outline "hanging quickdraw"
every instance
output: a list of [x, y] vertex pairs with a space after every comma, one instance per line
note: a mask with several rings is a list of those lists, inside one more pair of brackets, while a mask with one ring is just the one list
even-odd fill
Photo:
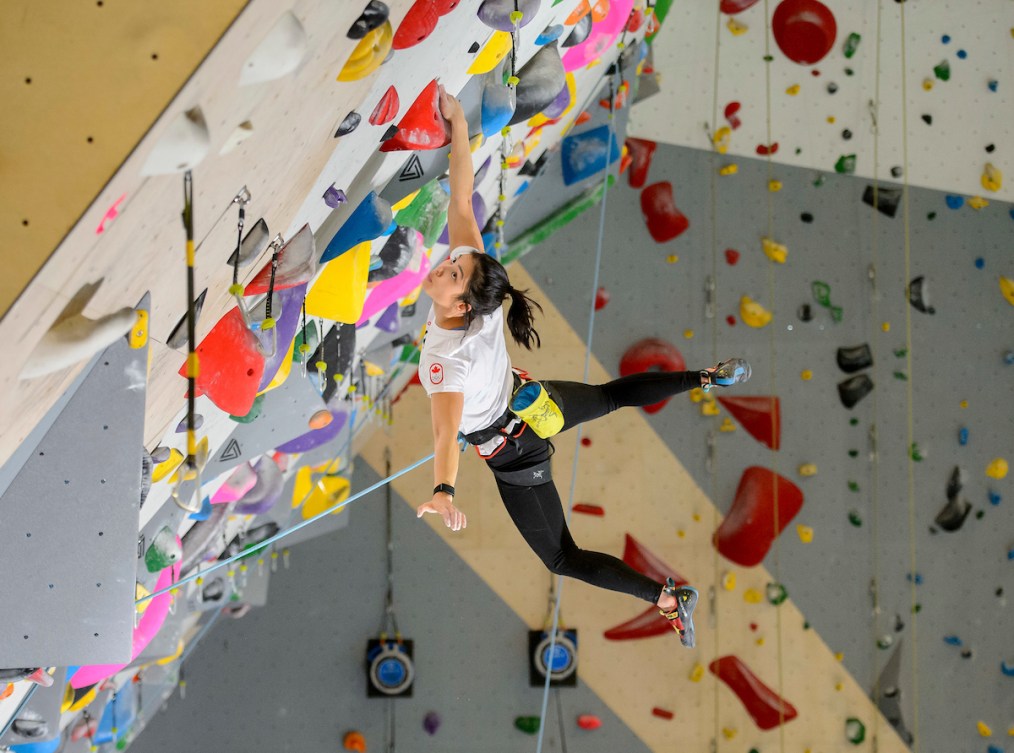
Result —
[[[258, 352], [266, 359], [274, 357], [277, 347], [277, 332], [275, 328], [276, 323], [272, 315], [272, 302], [274, 294], [275, 280], [279, 259], [279, 254], [284, 244], [282, 236], [279, 234], [268, 244], [272, 251], [270, 280], [265, 301], [265, 318], [259, 322], [255, 320], [243, 297], [244, 288], [236, 280], [237, 273], [234, 266], [234, 283], [230, 286], [229, 291], [234, 297], [239, 311], [246, 327], [255, 333]], [[261, 333], [270, 332], [270, 346], [266, 347], [261, 337], [257, 333], [258, 329]], [[243, 204], [239, 212], [243, 212]]]
[[307, 363], [308, 357], [311, 351], [311, 348], [307, 341], [309, 336], [307, 327], [306, 306], [306, 299], [304, 295], [302, 303], [302, 316], [301, 323], [302, 341], [298, 349], [300, 355], [301, 375], [304, 379], [307, 374]]
[[323, 319], [318, 319], [318, 325], [320, 334], [319, 359], [315, 362], [318, 378], [318, 386], [320, 395], [323, 397], [326, 390], [327, 364], [325, 357], [325, 347], [324, 326]]

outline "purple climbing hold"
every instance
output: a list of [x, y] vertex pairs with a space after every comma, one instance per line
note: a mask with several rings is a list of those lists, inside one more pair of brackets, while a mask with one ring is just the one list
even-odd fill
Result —
[[[277, 305], [273, 312], [276, 318], [275, 332], [276, 344], [274, 356], [265, 359], [264, 371], [257, 391], [263, 391], [273, 380], [279, 369], [288, 357], [288, 348], [299, 328], [302, 302], [306, 292], [306, 283], [276, 292], [275, 297]], [[270, 336], [262, 332], [260, 340], [270, 342]]]
[[326, 205], [332, 209], [336, 208], [348, 200], [344, 191], [335, 187], [335, 183], [331, 185], [325, 192], [323, 196]]
[[[194, 429], [199, 430], [203, 425], [203, 416], [200, 414], [194, 414]], [[183, 433], [187, 431], [187, 419], [185, 418], [180, 421], [174, 433]]]
[[383, 331], [389, 333], [393, 333], [397, 331], [399, 323], [399, 314], [398, 303], [394, 302], [388, 306], [375, 322], [374, 326]]
[[276, 451], [288, 453], [303, 453], [328, 442], [336, 438], [347, 421], [347, 414], [336, 410], [331, 410], [335, 418], [328, 425], [320, 429], [312, 430], [277, 447]]
[[441, 724], [441, 718], [436, 712], [430, 711], [424, 716], [423, 725], [424, 730], [430, 735], [435, 735]]

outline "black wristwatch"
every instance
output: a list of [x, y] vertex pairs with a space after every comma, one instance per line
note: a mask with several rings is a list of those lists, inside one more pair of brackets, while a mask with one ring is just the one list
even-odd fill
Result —
[[436, 486], [433, 491], [434, 495], [438, 493], [445, 493], [453, 498], [455, 494], [455, 488], [450, 485], [445, 483], [441, 483]]

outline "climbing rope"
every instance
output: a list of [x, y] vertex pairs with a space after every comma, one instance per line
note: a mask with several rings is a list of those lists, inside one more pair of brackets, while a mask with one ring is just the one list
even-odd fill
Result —
[[[610, 158], [615, 137], [614, 126], [615, 78], [622, 74], [618, 64], [609, 77], [609, 99], [608, 136], [605, 157], [603, 192], [601, 202], [592, 287], [591, 291], [584, 368], [582, 381], [586, 383], [590, 380], [590, 369], [596, 308], [596, 293], [599, 287], [599, 279], [605, 229], [605, 221], [609, 183], [612, 165]], [[562, 599], [563, 581], [562, 575], [556, 575], [556, 592], [551, 631], [546, 676], [544, 685], [537, 745], [537, 753], [542, 753], [546, 717], [552, 673], [552, 661], [555, 653]], [[568, 498], [566, 516], [568, 528], [572, 517], [583, 426], [579, 424], [576, 428], [574, 453]]]
[[[777, 450], [772, 450], [773, 477], [772, 482], [773, 514], [773, 540], [772, 555], [775, 582], [778, 589], [783, 589], [780, 571], [780, 541], [779, 458]], [[764, 56], [765, 64], [765, 102], [766, 144], [771, 145], [771, 65], [773, 58], [770, 51], [771, 25], [768, 0], [764, 1], [765, 22]], [[773, 416], [776, 406], [776, 356], [775, 327], [773, 323], [769, 325], [769, 373], [770, 409]], [[776, 637], [777, 641], [778, 689], [778, 698], [784, 698], [784, 668], [782, 614], [780, 603], [776, 607]], [[774, 241], [774, 215], [772, 183], [773, 179], [773, 167], [772, 150], [768, 147], [766, 156], [767, 172], [767, 237]], [[777, 300], [774, 271], [776, 261], [768, 259], [768, 287], [769, 303], [772, 307]], [[784, 716], [784, 706], [779, 702], [779, 750], [784, 753], [785, 749]], [[772, 421], [771, 447], [775, 447], [777, 425]]]

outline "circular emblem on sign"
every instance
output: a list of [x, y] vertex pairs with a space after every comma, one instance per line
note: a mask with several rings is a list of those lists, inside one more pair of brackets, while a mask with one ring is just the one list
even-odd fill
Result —
[[441, 364], [435, 363], [429, 368], [429, 377], [432, 384], [440, 384], [443, 380], [443, 370]]

